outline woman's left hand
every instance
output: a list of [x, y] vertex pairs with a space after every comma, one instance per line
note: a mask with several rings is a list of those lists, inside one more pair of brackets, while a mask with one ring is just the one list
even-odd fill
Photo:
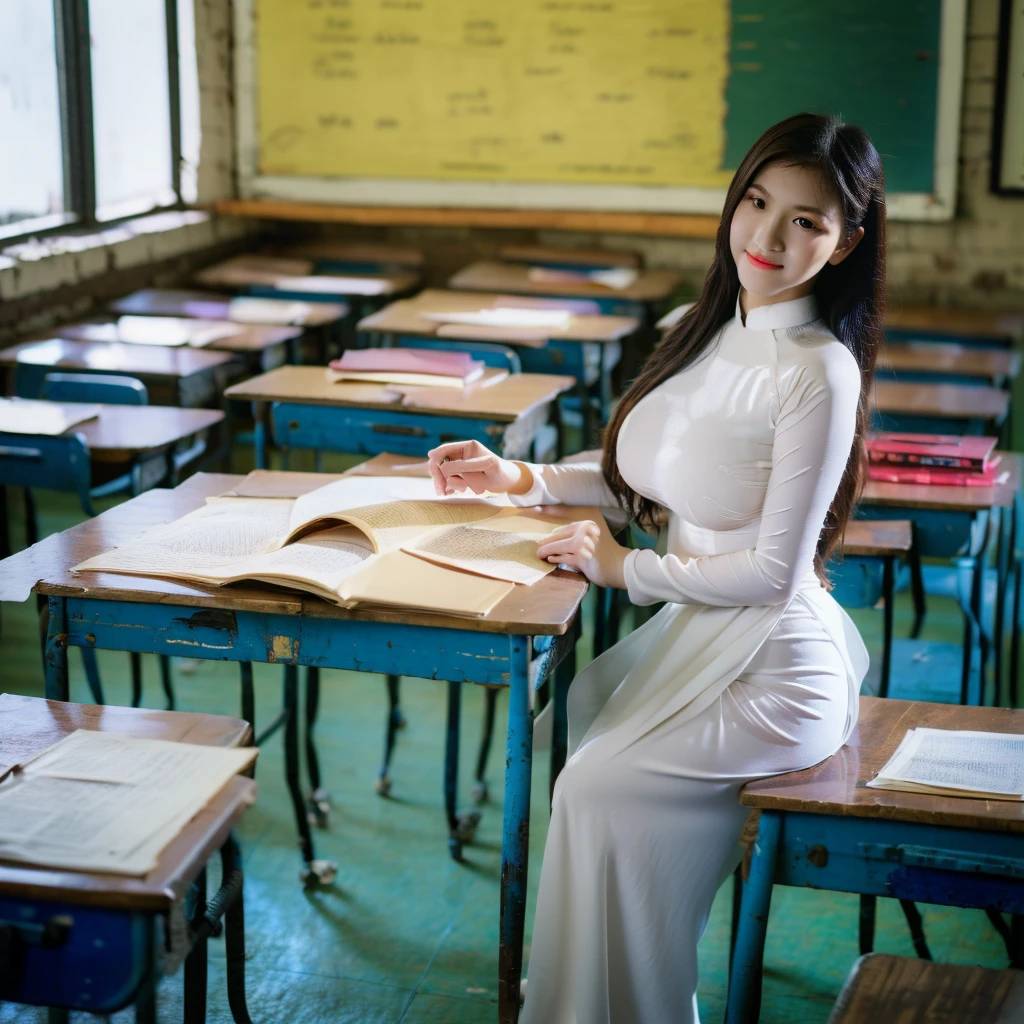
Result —
[[590, 581], [600, 586], [613, 587], [625, 590], [624, 561], [630, 550], [618, 543], [611, 534], [602, 517], [599, 522], [588, 520], [569, 523], [557, 529], [537, 547], [537, 555], [541, 560], [568, 565], [584, 573]]

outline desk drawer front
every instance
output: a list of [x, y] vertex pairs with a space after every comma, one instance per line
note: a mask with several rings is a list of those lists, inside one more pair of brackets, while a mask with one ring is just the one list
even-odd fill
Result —
[[928, 903], [966, 907], [992, 906], [1007, 912], [1024, 913], [1024, 839], [1019, 835], [862, 818], [837, 818], [824, 815], [785, 814], [775, 882], [791, 885], [902, 898]]
[[[0, 897], [0, 938], [11, 954], [0, 959], [0, 1000], [34, 1005], [72, 1007], [105, 1013], [114, 1012], [132, 1002], [147, 973], [154, 967], [154, 919], [139, 914], [20, 898], [10, 899]], [[43, 938], [43, 928], [56, 917], [67, 923], [62, 938]]]
[[115, 601], [67, 599], [68, 645], [230, 661], [275, 662], [508, 686], [510, 650], [515, 637], [457, 629], [316, 617], [312, 615], [265, 614]]
[[301, 448], [357, 454], [375, 455], [384, 452], [425, 458], [431, 448], [450, 441], [476, 439], [489, 448], [500, 448], [506, 424], [466, 418], [436, 416], [397, 411], [348, 409], [339, 407], [272, 403], [271, 420], [274, 443], [281, 448]]

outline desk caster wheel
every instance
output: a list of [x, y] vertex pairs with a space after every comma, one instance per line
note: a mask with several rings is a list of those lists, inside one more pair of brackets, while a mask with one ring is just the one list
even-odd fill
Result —
[[457, 819], [454, 834], [455, 838], [461, 843], [472, 843], [475, 838], [477, 828], [481, 819], [481, 814], [477, 811], [468, 811], [461, 814]]
[[331, 806], [330, 796], [324, 788], [318, 788], [312, 792], [308, 798], [308, 804], [307, 819], [311, 825], [320, 828], [326, 828], [329, 821]]
[[451, 858], [457, 862], [463, 862], [463, 842], [455, 835], [453, 834], [448, 837], [448, 847]]
[[374, 782], [374, 788], [377, 794], [383, 797], [389, 796], [392, 788], [392, 782], [389, 776], [385, 774], [376, 778]]
[[488, 802], [489, 796], [488, 783], [484, 780], [479, 780], [474, 785], [472, 791], [472, 799], [477, 804], [483, 804]]
[[314, 860], [309, 862], [300, 874], [300, 881], [308, 888], [316, 888], [320, 886], [328, 886], [334, 881], [337, 871], [337, 866], [334, 862], [325, 860]]

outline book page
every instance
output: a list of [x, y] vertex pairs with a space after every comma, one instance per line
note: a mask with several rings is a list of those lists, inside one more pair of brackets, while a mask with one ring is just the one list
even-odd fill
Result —
[[523, 516], [513, 516], [494, 519], [481, 523], [443, 527], [423, 535], [403, 546], [402, 550], [430, 561], [486, 576], [527, 585], [533, 584], [555, 569], [555, 564], [542, 561], [536, 555], [537, 546], [555, 529], [561, 525]]
[[905, 782], [915, 787], [927, 787], [926, 791], [955, 792], [965, 796], [981, 795], [1007, 799], [1024, 799], [1024, 739], [1022, 735], [920, 728], [909, 731], [890, 760], [868, 785], [878, 788], [901, 788]]
[[293, 501], [286, 499], [219, 498], [173, 522], [156, 527], [126, 545], [90, 558], [72, 568], [72, 572], [93, 571], [109, 571], [147, 575], [165, 575], [188, 579], [201, 579], [204, 573], [223, 575], [241, 571], [252, 556], [277, 549], [287, 532]]
[[373, 559], [360, 571], [351, 575], [342, 585], [339, 596], [348, 601], [384, 604], [461, 616], [484, 616], [515, 588], [513, 583], [460, 572], [439, 566], [401, 551], [394, 551]]
[[78, 730], [30, 761], [0, 785], [0, 858], [47, 866], [142, 876], [152, 869], [161, 850], [226, 783], [255, 760], [256, 748], [230, 749], [124, 736], [119, 734]]
[[[436, 526], [485, 518], [495, 513], [498, 505], [478, 499], [440, 498], [435, 495], [432, 481], [428, 478], [404, 477], [347, 476], [297, 498], [291, 514], [288, 538], [293, 537], [317, 523], [333, 520], [350, 522], [366, 532], [378, 553], [394, 549], [414, 536]], [[458, 507], [474, 509], [473, 513], [455, 511]], [[393, 530], [403, 531], [399, 533], [388, 533]]]
[[522, 328], [543, 328], [564, 329], [568, 327], [572, 314], [566, 309], [556, 309], [516, 308], [505, 306], [486, 307], [474, 312], [459, 312], [427, 311], [419, 314], [423, 318], [444, 323], [448, 323], [489, 327]]
[[281, 291], [302, 292], [342, 296], [349, 295], [375, 296], [383, 294], [389, 290], [390, 282], [385, 279], [370, 277], [348, 277], [331, 275], [277, 277], [273, 282], [273, 287]]

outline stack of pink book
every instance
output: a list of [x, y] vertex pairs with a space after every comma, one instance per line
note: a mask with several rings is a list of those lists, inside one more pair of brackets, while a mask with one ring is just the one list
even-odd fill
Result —
[[882, 481], [930, 485], [991, 486], [996, 482], [1000, 457], [994, 452], [998, 439], [991, 437], [913, 434], [890, 432], [878, 432], [869, 436], [865, 443], [869, 460], [869, 478]]
[[341, 358], [330, 363], [329, 368], [335, 381], [357, 381], [418, 386], [461, 388], [482, 378], [485, 366], [482, 361], [473, 359], [470, 353], [454, 351], [405, 348], [373, 348], [346, 351]]

